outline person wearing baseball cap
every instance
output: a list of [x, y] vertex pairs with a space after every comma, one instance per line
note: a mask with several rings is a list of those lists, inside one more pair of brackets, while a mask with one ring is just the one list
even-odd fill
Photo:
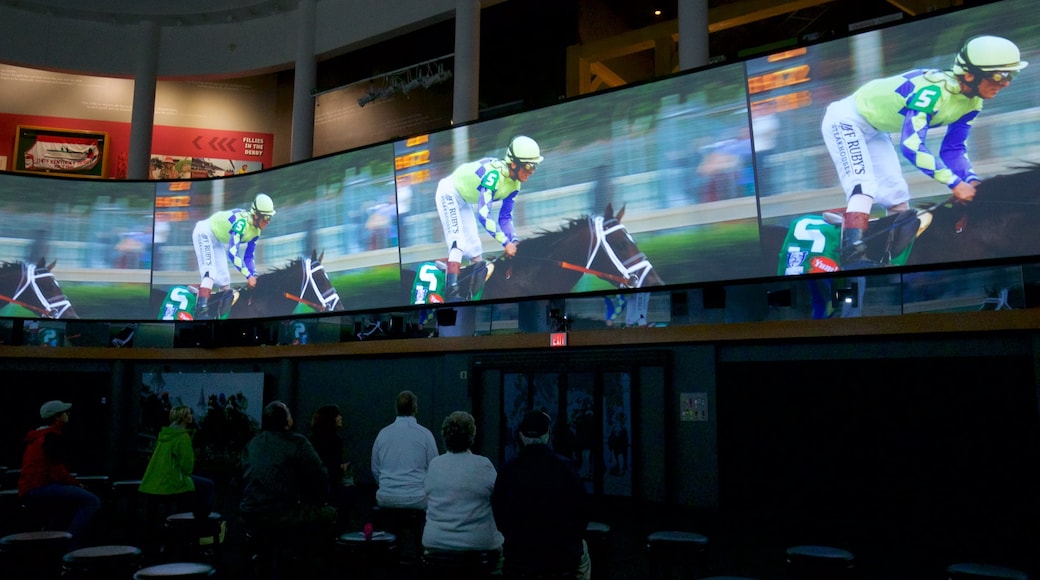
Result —
[[492, 495], [492, 506], [495, 521], [504, 538], [504, 575], [535, 575], [555, 578], [570, 573], [580, 580], [591, 578], [591, 564], [583, 537], [588, 523], [587, 492], [572, 463], [552, 450], [549, 445], [552, 420], [544, 411], [532, 411], [525, 414], [517, 429], [517, 435], [522, 445], [518, 455], [504, 465], [497, 478]]
[[69, 420], [71, 404], [58, 400], [50, 400], [40, 406], [40, 416], [46, 423], [28, 433], [24, 440], [26, 444], [18, 484], [19, 497], [48, 516], [48, 528], [64, 527], [73, 536], [72, 544], [77, 546], [81, 543], [101, 505], [100, 499], [72, 476], [68, 467], [68, 444], [64, 434], [65, 427]]

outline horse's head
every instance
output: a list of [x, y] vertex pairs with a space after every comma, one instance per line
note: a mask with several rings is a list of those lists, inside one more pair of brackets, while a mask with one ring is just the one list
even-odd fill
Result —
[[625, 211], [624, 206], [615, 216], [612, 204], [608, 204], [602, 217], [589, 217], [593, 237], [592, 250], [589, 255], [587, 268], [597, 263], [599, 269], [606, 269], [609, 262], [610, 268], [617, 271], [624, 287], [633, 288], [665, 285], [646, 256], [642, 253], [621, 221]]
[[12, 297], [12, 302], [19, 304], [37, 313], [42, 317], [55, 319], [64, 318], [79, 318], [67, 297], [63, 293], [52, 271], [56, 262], [47, 263], [41, 257], [36, 264], [25, 262], [21, 263], [21, 279]]
[[319, 255], [315, 249], [310, 258], [300, 261], [304, 272], [303, 279], [303, 287], [300, 293], [301, 299], [308, 300], [308, 291], [314, 298], [312, 305], [317, 310], [323, 312], [344, 310], [344, 306], [336, 290], [333, 286], [326, 270], [322, 263], [324, 252]]

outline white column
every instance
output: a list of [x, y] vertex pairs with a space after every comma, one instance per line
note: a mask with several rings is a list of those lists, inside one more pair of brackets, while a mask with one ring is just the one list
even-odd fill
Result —
[[680, 70], [687, 70], [707, 65], [709, 61], [708, 4], [707, 0], [679, 0], [678, 8], [679, 56], [679, 64]]
[[455, 27], [454, 82], [452, 123], [457, 124], [478, 120], [479, 115], [479, 88], [480, 0], [457, 0]]
[[156, 88], [160, 37], [158, 23], [153, 20], [143, 20], [138, 27], [139, 41], [136, 45], [138, 52], [138, 60], [134, 78], [134, 92], [132, 105], [127, 179], [148, 179], [153, 131]]
[[316, 22], [316, 0], [300, 0], [297, 9], [297, 42], [292, 113], [291, 161], [301, 161], [313, 158], [314, 114], [314, 92], [316, 80], [315, 36]]

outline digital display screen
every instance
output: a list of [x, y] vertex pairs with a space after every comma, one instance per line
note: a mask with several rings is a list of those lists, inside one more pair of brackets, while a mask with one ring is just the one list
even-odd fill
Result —
[[[1028, 0], [1009, 0], [563, 102], [557, 105], [244, 175], [184, 181], [120, 182], [21, 175], [0, 175], [0, 262], [0, 317], [191, 321], [206, 318], [287, 318], [322, 312], [360, 312], [442, 302], [497, 301], [836, 272], [861, 267], [881, 268], [1017, 258], [1040, 255], [1040, 229], [1032, 223], [1040, 149], [1040, 39], [1031, 30], [1040, 8]], [[968, 40], [980, 35], [997, 35], [1004, 41], [977, 43], [971, 57], [990, 63], [986, 70], [955, 61]], [[250, 209], [262, 193], [275, 212], [261, 230]], [[956, 182], [971, 183], [974, 201], [951, 199]], [[1008, 46], [1021, 53], [1017, 62], [991, 63], [1007, 56]], [[245, 237], [233, 249], [235, 231]]]
[[[1035, 192], [1038, 133], [1033, 122], [1039, 113], [1040, 70], [1036, 63], [1040, 46], [1030, 24], [1040, 11], [1035, 3], [1011, 0], [896, 26], [747, 61], [764, 255], [776, 259], [771, 275], [798, 275], [846, 270], [851, 254], [841, 252], [842, 229], [857, 229], [845, 211], [870, 215], [863, 237], [866, 253], [861, 265], [873, 268], [1035, 256], [1040, 252], [1040, 230], [1030, 225]], [[1012, 71], [1019, 60], [1033, 63], [997, 82], [983, 78], [987, 71], [958, 76], [957, 57], [965, 46], [991, 71]], [[950, 175], [967, 182], [977, 176], [975, 199], [963, 203], [952, 198]], [[761, 141], [758, 127], [769, 128]], [[843, 188], [840, 173], [849, 174]], [[861, 192], [859, 204], [849, 199]], [[959, 72], [971, 71], [966, 63]]]

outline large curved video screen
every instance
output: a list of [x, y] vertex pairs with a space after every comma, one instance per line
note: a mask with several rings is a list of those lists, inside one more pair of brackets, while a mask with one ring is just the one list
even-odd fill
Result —
[[[1040, 38], [1031, 30], [1040, 8], [1026, 0], [1009, 0], [565, 102], [558, 105], [245, 175], [192, 181], [120, 182], [5, 175], [0, 180], [4, 217], [0, 222], [0, 317], [76, 317], [97, 320], [171, 320], [285, 317], [318, 312], [359, 312], [455, 301], [492, 301], [831, 273], [858, 268], [880, 268], [1040, 256], [1040, 229], [1032, 225], [1040, 148]], [[206, 287], [196, 227], [234, 210], [247, 211], [260, 192], [270, 197], [276, 211], [249, 254], [258, 277], [254, 288], [223, 246], [215, 249], [230, 266], [229, 293], [218, 283], [200, 308], [199, 287]], [[969, 39], [982, 35], [968, 54], [987, 66], [954, 61]], [[509, 167], [507, 150], [518, 135], [528, 138], [521, 146], [517, 166]], [[971, 183], [975, 199], [965, 198], [962, 183]]]

